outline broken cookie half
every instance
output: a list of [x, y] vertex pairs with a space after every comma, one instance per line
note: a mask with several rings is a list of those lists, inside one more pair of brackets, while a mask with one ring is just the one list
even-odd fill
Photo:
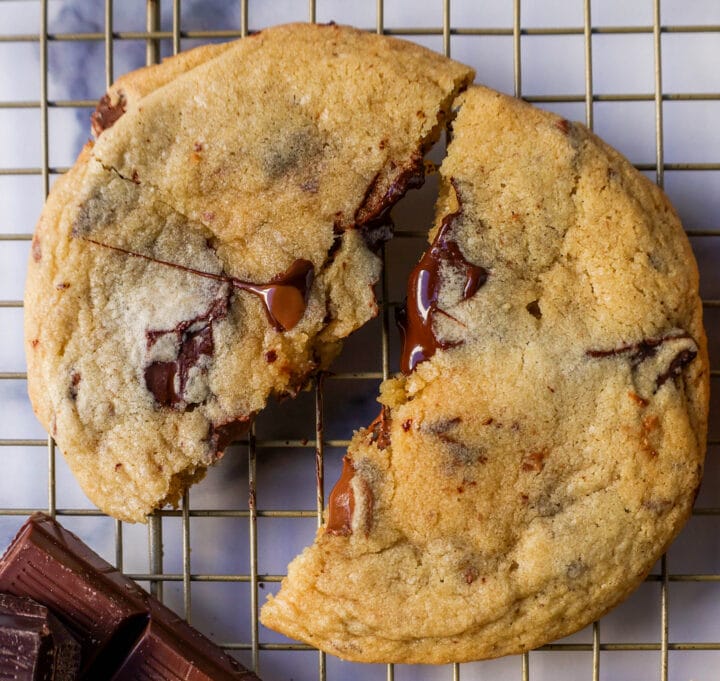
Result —
[[489, 658], [525, 651], [583, 628], [627, 596], [643, 579], [688, 518], [701, 479], [708, 412], [708, 363], [696, 265], [680, 222], [664, 194], [585, 127], [484, 88], [473, 88], [461, 97], [448, 154], [441, 167], [442, 185], [432, 243], [410, 278], [406, 310], [400, 319], [403, 335], [402, 374], [382, 384], [380, 419], [354, 436], [315, 543], [292, 562], [279, 592], [262, 607], [264, 625], [349, 660], [371, 662], [441, 663]]
[[177, 500], [245, 429], [271, 396], [294, 395], [337, 354], [340, 341], [378, 312], [372, 288], [381, 267], [375, 248], [389, 234], [387, 210], [409, 189], [423, 182], [423, 153], [439, 136], [456, 94], [472, 80], [472, 70], [413, 44], [344, 27], [300, 24], [273, 28], [227, 46], [202, 48], [122, 78], [101, 101], [92, 119], [97, 141], [86, 146], [72, 169], [53, 188], [33, 238], [25, 298], [25, 326], [29, 392], [37, 416], [56, 440], [86, 494], [104, 511], [122, 520], [139, 521], [155, 508]]

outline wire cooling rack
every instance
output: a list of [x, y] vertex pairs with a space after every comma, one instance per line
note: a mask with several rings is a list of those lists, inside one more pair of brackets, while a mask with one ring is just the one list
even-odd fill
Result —
[[[23, 100], [28, 87], [0, 90], [0, 115], [6, 126], [13, 113], [40, 125], [21, 164], [0, 154], [0, 264], [11, 274], [0, 275], [0, 462], [0, 538], [7, 540], [34, 509], [48, 511], [221, 644], [266, 679], [539, 679], [720, 680], [720, 468], [716, 463], [719, 425], [712, 414], [706, 479], [689, 526], [630, 601], [582, 632], [524, 655], [498, 661], [429, 668], [347, 664], [268, 631], [257, 622], [263, 594], [277, 590], [286, 562], [313, 537], [351, 431], [371, 419], [377, 384], [396, 368], [396, 339], [389, 320], [412, 262], [421, 249], [428, 221], [400, 206], [395, 211], [399, 233], [386, 248], [379, 319], [353, 337], [335, 372], [294, 403], [269, 408], [246, 440], [236, 444], [216, 472], [185, 496], [180, 510], [166, 510], [152, 515], [146, 529], [106, 518], [79, 495], [51, 438], [35, 437], [37, 426], [17, 426], [29, 412], [21, 356], [21, 280], [33, 224], [14, 224], [6, 180], [28, 180], [25, 201], [37, 215], [52, 182], [68, 165], [53, 164], [53, 143], [67, 134], [57, 113], [91, 110], [104, 89], [121, 73], [115, 65], [123, 45], [143, 46], [145, 64], [203, 42], [243, 37], [251, 33], [254, 12], [274, 23], [291, 20], [355, 22], [370, 30], [412, 39], [477, 66], [479, 80], [594, 126], [668, 191], [679, 208], [700, 263], [711, 358], [720, 343], [719, 223], [712, 224], [720, 193], [720, 14], [716, 3], [650, 0], [624, 4], [619, 0], [494, 1], [490, 2], [378, 0], [349, 9], [338, 2], [263, 2], [205, 3], [205, 10], [221, 18], [218, 26], [188, 21], [180, 0], [105, 3], [94, 13], [102, 19], [71, 30], [52, 28], [49, 17], [61, 1], [0, 2], [0, 67], [5, 74], [18, 67], [13, 56], [29, 46], [39, 61], [38, 96]], [[92, 99], [53, 97], [52, 62], [56, 47], [70, 43], [104, 48], [103, 79]], [[16, 29], [13, 17], [29, 14], [39, 22], [38, 30]], [[614, 91], [612, 74], [629, 71], [629, 87]], [[136, 22], [131, 27], [115, 25], [120, 5]], [[632, 80], [638, 64], [647, 66], [647, 81]], [[427, 214], [432, 203], [432, 185], [426, 198], [416, 200]], [[416, 20], [419, 5], [427, 19]], [[713, 388], [719, 374], [712, 364]], [[563, 60], [566, 45], [574, 54]]]

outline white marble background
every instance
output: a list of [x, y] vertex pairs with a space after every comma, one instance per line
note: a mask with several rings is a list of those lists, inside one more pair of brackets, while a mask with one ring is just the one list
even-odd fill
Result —
[[[28, 241], [44, 199], [40, 175], [0, 174], [0, 510], [0, 549], [7, 544], [25, 517], [16, 510], [49, 507], [47, 447], [22, 441], [43, 439], [45, 434], [32, 414], [25, 391], [21, 306]], [[0, 0], [0, 102], [29, 102], [30, 106], [0, 107], [0, 169], [33, 169], [42, 165], [40, 97], [39, 41], [7, 37], [38, 35], [42, 4], [33, 0]], [[706, 511], [695, 516], [669, 551], [669, 642], [713, 642], [720, 647], [720, 517]], [[717, 230], [719, 237], [693, 235], [691, 239], [700, 263], [703, 295], [708, 299], [720, 299], [720, 170], [666, 170], [665, 187], [689, 230]], [[584, 36], [580, 35], [544, 36], [528, 34], [521, 37], [523, 95], [585, 95]], [[655, 93], [653, 33], [613, 34], [598, 32], [592, 36], [593, 86], [595, 94]], [[315, 511], [314, 448], [309, 446], [260, 448], [257, 460], [258, 509]], [[665, 163], [720, 163], [720, 94], [713, 99], [663, 102]], [[664, 31], [661, 39], [664, 93], [720, 93], [720, 33]], [[190, 523], [192, 575], [250, 573], [248, 519], [193, 516]], [[217, 641], [250, 643], [251, 629], [250, 584], [243, 582], [193, 581], [191, 590], [193, 623]], [[97, 99], [105, 89], [104, 41], [48, 42], [48, 96], [50, 100]], [[655, 103], [648, 101], [594, 103], [594, 129], [637, 164], [655, 163]], [[600, 643], [659, 643], [661, 633], [661, 590], [659, 581], [650, 581], [600, 622]], [[325, 394], [326, 439], [344, 440], [375, 415], [377, 380], [327, 380]], [[511, 36], [452, 36], [451, 55], [476, 67], [479, 82], [513, 93], [513, 41]], [[258, 518], [258, 573], [282, 575], [288, 562], [313, 536], [316, 518]], [[248, 463], [246, 448], [238, 445], [191, 495], [191, 509], [247, 509]], [[88, 135], [88, 108], [51, 107], [49, 111], [49, 163], [52, 168], [68, 167]], [[258, 439], [314, 439], [314, 393], [306, 393], [294, 402], [272, 407], [257, 422]], [[48, 0], [48, 29], [51, 34], [104, 32], [104, 3], [100, 0]], [[540, 651], [529, 655], [529, 678], [535, 681], [572, 681], [592, 678], [592, 652]], [[660, 652], [652, 651], [602, 651], [599, 678], [615, 681], [660, 680]], [[450, 0], [450, 26], [509, 29], [513, 24], [513, 0]], [[522, 0], [521, 27], [583, 27], [584, 0]], [[184, 0], [181, 10], [182, 30], [239, 29], [240, 2]], [[317, 679], [317, 652], [262, 650], [260, 670], [266, 681]], [[384, 23], [388, 29], [442, 27], [443, 1], [384, 0]], [[653, 0], [591, 0], [593, 26], [652, 26]], [[378, 319], [350, 340], [336, 367], [338, 371], [380, 371], [380, 325]], [[669, 680], [719, 681], [720, 651], [669, 651]], [[716, 0], [659, 0], [662, 26], [720, 24], [720, 3]], [[115, 562], [115, 522], [97, 515], [66, 515], [61, 520], [108, 559]], [[286, 21], [308, 19], [308, 0], [248, 0], [250, 30]], [[350, 23], [373, 30], [376, 25], [376, 1], [317, 0], [317, 20]], [[407, 274], [422, 247], [422, 239], [402, 238], [389, 245], [391, 299], [400, 300]], [[148, 530], [142, 526], [122, 525], [123, 570], [135, 574], [148, 573]], [[498, 681], [521, 679], [521, 658], [513, 657], [491, 662], [460, 665], [459, 678]], [[399, 206], [394, 213], [400, 230], [426, 228], [434, 191], [431, 182], [408, 204]], [[57, 509], [93, 510], [58, 455], [55, 488]], [[162, 519], [165, 573], [182, 574], [182, 524], [177, 516]], [[697, 503], [699, 509], [720, 509], [719, 446], [710, 446], [706, 478]], [[114, 5], [115, 32], [145, 30], [145, 0], [117, 0]], [[388, 671], [381, 665], [352, 665], [327, 657], [327, 676], [335, 680], [385, 679]], [[115, 40], [115, 77], [144, 63], [146, 46], [143, 40]], [[394, 679], [453, 679], [453, 668], [396, 666]], [[720, 351], [720, 315], [717, 308], [706, 309], [713, 369]], [[338, 476], [342, 447], [326, 448], [326, 494]], [[182, 581], [167, 581], [164, 587], [165, 601], [183, 613]], [[543, 104], [572, 119], [585, 120], [584, 102]], [[442, 35], [415, 35], [410, 38], [442, 52]], [[172, 2], [162, 0], [162, 30], [171, 30]], [[260, 643], [286, 642], [284, 638], [260, 627]], [[712, 400], [711, 441], [718, 439], [717, 401]], [[567, 640], [576, 643], [593, 642], [589, 627]], [[277, 589], [277, 582], [263, 583], [258, 596]], [[681, 581], [688, 574], [711, 575], [703, 581]], [[391, 362], [396, 366], [397, 338], [391, 337]], [[171, 40], [162, 41], [162, 55], [171, 54]], [[183, 39], [183, 50], [202, 41]], [[239, 651], [237, 657], [249, 664], [249, 652]]]

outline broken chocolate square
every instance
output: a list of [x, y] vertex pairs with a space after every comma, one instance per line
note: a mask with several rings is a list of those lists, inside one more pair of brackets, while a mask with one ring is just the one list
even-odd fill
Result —
[[80, 646], [67, 630], [53, 615], [47, 608], [29, 599], [6, 594], [0, 594], [0, 679], [12, 679], [16, 681], [72, 681], [77, 678], [77, 674], [80, 664]]

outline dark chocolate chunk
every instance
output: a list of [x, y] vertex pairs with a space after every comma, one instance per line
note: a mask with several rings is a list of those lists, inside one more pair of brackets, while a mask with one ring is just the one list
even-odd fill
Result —
[[169, 621], [164, 613], [162, 617], [151, 617], [150, 621], [140, 638], [112, 677], [110, 681], [136, 681], [140, 679], [150, 681], [223, 681], [227, 680], [248, 681], [257, 681], [256, 675], [246, 670], [237, 662], [225, 654], [214, 644], [176, 616]]
[[380, 185], [381, 173], [377, 173], [367, 190], [364, 198], [354, 217], [355, 225], [359, 230], [368, 248], [374, 252], [378, 252], [383, 243], [392, 238], [393, 234], [393, 224], [390, 215], [390, 210], [405, 194], [408, 190], [421, 187], [425, 181], [424, 164], [422, 154], [417, 153], [411, 159], [407, 166], [397, 172], [387, 188], [383, 189]]
[[[256, 678], [176, 615], [95, 553], [75, 536], [45, 514], [35, 513], [25, 523], [0, 561], [0, 589], [16, 595], [30, 597], [51, 609], [79, 641], [82, 653], [80, 679], [110, 679], [129, 662], [148, 675], [122, 678], [145, 678], [161, 681], [178, 679], [239, 679], [247, 681]], [[189, 670], [202, 670], [205, 676], [192, 676]], [[142, 661], [145, 654], [162, 664]], [[155, 638], [162, 642], [162, 652], [157, 652]], [[189, 675], [177, 677], [180, 670]], [[171, 660], [172, 664], [163, 664], [162, 660]]]
[[542, 315], [538, 300], [534, 300], [526, 305], [526, 309], [531, 315], [537, 319], [541, 319]]
[[266, 352], [265, 352], [264, 356], [267, 363], [274, 363], [277, 359], [277, 354], [276, 350], [272, 349]]
[[[433, 328], [435, 314], [439, 311], [438, 300], [442, 282], [440, 274], [443, 265], [448, 265], [463, 272], [466, 281], [461, 299], [466, 300], [473, 296], [487, 279], [488, 271], [482, 267], [469, 262], [462, 253], [458, 244], [451, 236], [454, 224], [462, 215], [462, 204], [457, 212], [446, 216], [443, 220], [434, 240], [410, 275], [405, 306], [398, 310], [397, 321], [402, 337], [401, 368], [403, 373], [408, 374], [421, 362], [433, 356], [438, 348], [445, 349], [458, 345], [458, 342], [442, 341], [436, 337]], [[456, 188], [459, 200], [460, 195]]]
[[177, 335], [179, 348], [177, 357], [174, 361], [152, 362], [144, 371], [146, 386], [160, 404], [167, 407], [188, 406], [185, 391], [191, 369], [197, 365], [203, 356], [212, 356], [214, 349], [212, 323], [227, 316], [228, 296], [222, 296], [214, 301], [204, 314], [191, 320], [185, 320], [170, 330], [155, 330], [146, 332], [148, 349], [152, 347], [161, 337], [170, 334]]
[[212, 447], [216, 453], [222, 452], [233, 442], [247, 434], [252, 424], [254, 415], [249, 415], [238, 419], [221, 424], [212, 425], [210, 429], [209, 439]]
[[28, 597], [50, 608], [78, 640], [82, 649], [82, 674], [88, 674], [92, 668], [102, 669], [106, 658], [119, 634], [139, 634], [145, 626], [147, 613], [143, 591], [100, 558], [78, 539], [44, 514], [34, 514], [23, 526], [0, 561], [0, 590], [19, 596]]
[[374, 222], [386, 220], [390, 208], [401, 199], [408, 190], [421, 187], [425, 180], [423, 155], [418, 152], [412, 157], [407, 165], [396, 172], [389, 185], [385, 189], [381, 185], [382, 174], [378, 172], [368, 188], [361, 204], [354, 216], [356, 226], [361, 229]]
[[80, 645], [46, 607], [30, 599], [6, 594], [0, 594], [0, 679], [18, 681], [72, 681], [76, 679], [80, 664]]
[[353, 492], [351, 484], [355, 471], [352, 460], [346, 455], [343, 459], [343, 467], [341, 476], [330, 494], [328, 502], [328, 512], [326, 530], [327, 534], [347, 536], [352, 534], [352, 519], [355, 505]]
[[91, 115], [91, 124], [92, 130], [96, 137], [99, 137], [103, 131], [111, 127], [126, 111], [126, 99], [123, 93], [119, 93], [117, 104], [113, 105], [108, 94], [106, 94], [99, 100], [95, 110]]

